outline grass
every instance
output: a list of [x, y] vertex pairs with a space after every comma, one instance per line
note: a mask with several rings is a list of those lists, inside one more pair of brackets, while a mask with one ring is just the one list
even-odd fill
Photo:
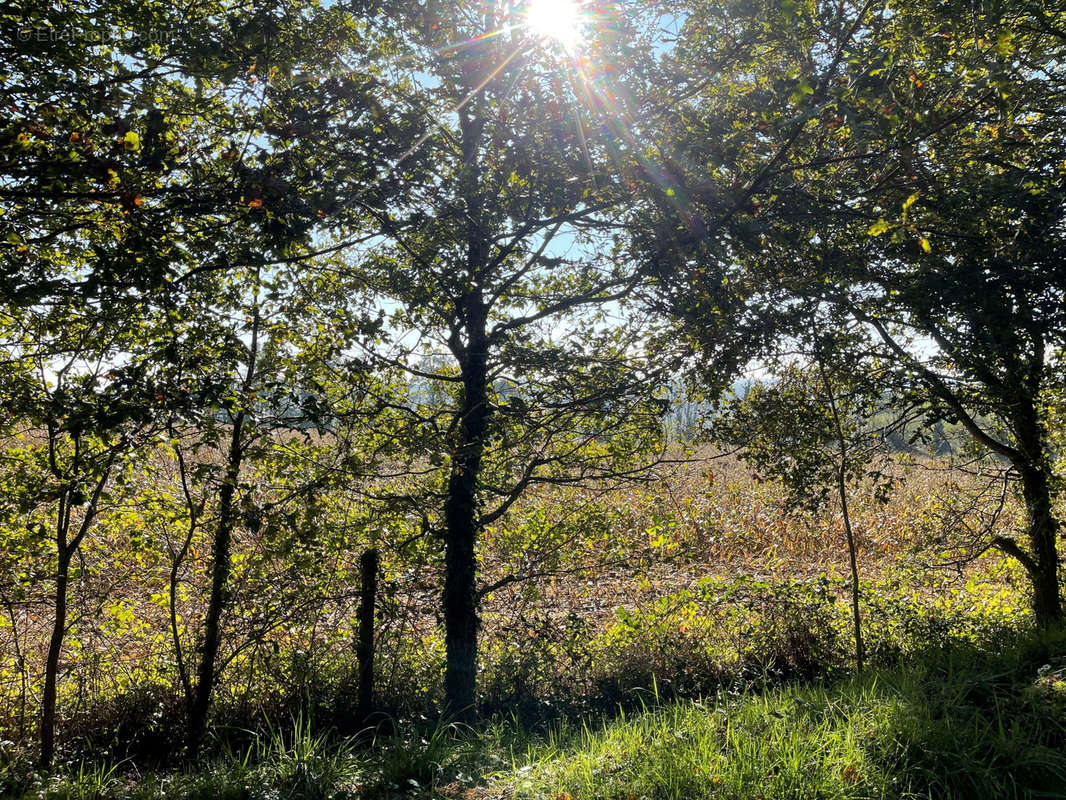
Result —
[[957, 798], [963, 800], [1066, 797], [1066, 632], [1032, 636], [1002, 632], [993, 641], [957, 643], [918, 654], [910, 664], [875, 669], [828, 682], [726, 687], [702, 699], [663, 701], [653, 685], [638, 708], [606, 717], [563, 720], [538, 733], [512, 721], [487, 722], [471, 727], [425, 721], [406, 724], [371, 742], [337, 738], [314, 728], [301, 718], [259, 734], [244, 748], [227, 750], [184, 771], [142, 775], [118, 765], [82, 765], [53, 780], [24, 787], [23, 797], [44, 800], [179, 800], [343, 800], [397, 798], [600, 800], [773, 800]]
[[[197, 764], [184, 764], [172, 746], [182, 726], [180, 699], [167, 675], [168, 642], [154, 623], [84, 635], [69, 651], [61, 764], [47, 777], [32, 772], [32, 720], [19, 740], [13, 712], [1, 706], [0, 746], [0, 794], [28, 800], [380, 800], [387, 798], [610, 800], [836, 798], [1066, 798], [1066, 635], [1031, 637], [1020, 568], [991, 553], [960, 573], [928, 568], [958, 555], [938, 540], [945, 507], [955, 492], [953, 473], [922, 470], [891, 506], [856, 503], [862, 536], [864, 624], [872, 667], [860, 677], [851, 673], [851, 635], [838, 520], [785, 515], [778, 487], [756, 483], [740, 465], [728, 460], [680, 471], [666, 482], [590, 499], [575, 489], [527, 499], [511, 519], [485, 535], [485, 581], [522, 567], [513, 561], [547, 530], [559, 576], [508, 587], [485, 598], [479, 683], [482, 719], [474, 728], [428, 719], [440, 692], [444, 650], [436, 622], [436, 572], [421, 581], [400, 561], [388, 567], [379, 619], [378, 701], [396, 717], [373, 736], [349, 737], [352, 685], [347, 606], [316, 606], [310, 631], [294, 625], [228, 668], [215, 710], [215, 746]], [[127, 660], [156, 676], [152, 683], [134, 669], [117, 685], [109, 677]], [[37, 641], [30, 618], [8, 638]], [[130, 604], [149, 618], [160, 609], [131, 595]], [[194, 620], [198, 593], [190, 590], [186, 609]], [[115, 564], [129, 562], [119, 541]]]
[[904, 669], [874, 673], [827, 687], [791, 687], [769, 692], [674, 703], [592, 730], [584, 729], [564, 746], [529, 755], [529, 768], [518, 782], [519, 796], [611, 799], [684, 800], [694, 798], [765, 798], [805, 800], [820, 798], [998, 798], [1066, 796], [1066, 753], [1062, 750], [1064, 722], [1027, 700], [1016, 683], [968, 672]]

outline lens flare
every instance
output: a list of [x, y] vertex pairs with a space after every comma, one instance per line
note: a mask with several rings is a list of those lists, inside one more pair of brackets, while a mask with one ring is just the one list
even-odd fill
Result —
[[580, 45], [584, 37], [585, 27], [580, 0], [530, 0], [526, 13], [528, 26], [532, 32], [542, 37], [556, 41], [565, 49], [569, 51]]

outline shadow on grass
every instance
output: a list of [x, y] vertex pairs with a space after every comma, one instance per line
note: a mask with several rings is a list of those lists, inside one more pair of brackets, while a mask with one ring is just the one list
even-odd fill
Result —
[[849, 680], [844, 687], [867, 685], [869, 691], [894, 701], [894, 711], [885, 719], [885, 739], [869, 749], [870, 755], [887, 773], [907, 776], [899, 782], [920, 796], [966, 798], [1066, 797], [1066, 650], [1066, 630], [1043, 633], [1000, 631], [986, 642], [954, 643], [938, 650], [928, 649], [900, 668]]
[[192, 798], [343, 800], [382, 798], [535, 798], [685, 800], [700, 798], [811, 800], [818, 798], [956, 798], [964, 800], [1066, 796], [1066, 633], [990, 631], [978, 640], [948, 640], [909, 656], [905, 662], [868, 670], [864, 675], [786, 683], [764, 681], [725, 685], [701, 699], [668, 699], [654, 690], [632, 693], [629, 703], [607, 712], [546, 720], [489, 719], [469, 728], [426, 719], [393, 724], [359, 740], [311, 729], [304, 721], [261, 733], [185, 770], [144, 774], [89, 762], [48, 780], [10, 782], [12, 796], [43, 798], [137, 798], [141, 800]]
[[1066, 635], [1061, 631], [1044, 634], [999, 632], [987, 641], [951, 642], [913, 655], [906, 663], [831, 682], [796, 684], [732, 693], [724, 691], [702, 701], [676, 701], [593, 729], [562, 730], [526, 752], [524, 770], [492, 776], [485, 797], [504, 796], [517, 789], [518, 796], [538, 797], [674, 799], [693, 798], [956, 798], [960, 800], [1066, 796]]

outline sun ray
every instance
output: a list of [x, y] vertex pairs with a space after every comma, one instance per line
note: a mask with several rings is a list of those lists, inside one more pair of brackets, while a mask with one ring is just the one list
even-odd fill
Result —
[[572, 52], [583, 42], [586, 31], [586, 22], [581, 0], [530, 0], [526, 13], [526, 20], [529, 30], [535, 35], [555, 41], [567, 52]]
[[[589, 73], [588, 63], [580, 58], [572, 58], [568, 75], [575, 97], [579, 97], [588, 109], [602, 118], [611, 135], [626, 143], [646, 176], [660, 186], [666, 198], [693, 232], [702, 235], [703, 223], [690, 213], [682, 188], [663, 166], [657, 163], [646, 154], [634, 134], [635, 122], [628, 110], [627, 104], [618, 98], [610, 80], [605, 76], [598, 80]], [[609, 156], [618, 164], [618, 155], [612, 147], [608, 147]]]
[[511, 26], [505, 26], [495, 30], [457, 42], [453, 42], [431, 50], [430, 52], [441, 55], [460, 50], [510, 32], [515, 29]]
[[[459, 112], [477, 96], [522, 51], [522, 44], [518, 45], [474, 88], [450, 109], [449, 113], [454, 114]], [[392, 164], [379, 175], [378, 182], [383, 181], [389, 177], [445, 124], [443, 117], [434, 122], [432, 126], [398, 157], [394, 160]], [[359, 202], [363, 196], [379, 183], [372, 183], [363, 187], [350, 198], [342, 203], [342, 207], [347, 207]]]

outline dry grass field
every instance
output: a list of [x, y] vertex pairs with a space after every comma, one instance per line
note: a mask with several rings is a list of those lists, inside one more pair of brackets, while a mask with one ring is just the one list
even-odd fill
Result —
[[[375, 530], [383, 561], [377, 617], [377, 700], [396, 735], [369, 755], [314, 731], [345, 732], [354, 695], [358, 556], [367, 543], [343, 526], [317, 528], [316, 539], [281, 546], [268, 532], [239, 529], [216, 718], [225, 776], [260, 762], [276, 770], [303, 752], [362, 777], [319, 776], [333, 794], [301, 790], [288, 797], [494, 796], [568, 797], [574, 786], [586, 786], [585, 796], [688, 797], [683, 768], [673, 763], [678, 791], [629, 795], [588, 764], [647, 739], [720, 736], [693, 715], [692, 698], [737, 696], [752, 732], [809, 704], [836, 703], [828, 693], [787, 688], [845, 681], [854, 708], [876, 707], [869, 720], [848, 717], [848, 728], [770, 733], [762, 745], [801, 759], [807, 736], [834, 739], [839, 769], [828, 783], [851, 788], [850, 766], [870, 761], [849, 743], [859, 727], [888, 725], [899, 697], [880, 695], [853, 673], [847, 556], [840, 514], [793, 511], [782, 486], [758, 481], [737, 457], [706, 451], [668, 463], [640, 481], [603, 488], [550, 488], [530, 492], [482, 539], [481, 711], [497, 724], [457, 743], [430, 721], [440, 696], [444, 657], [439, 611], [440, 560], [431, 540], [414, 541], [395, 519]], [[183, 715], [169, 599], [173, 575], [175, 626], [187, 659], [205, 600], [207, 547], [202, 534], [193, 537], [186, 559], [174, 567], [182, 520], [164, 468], [128, 501], [107, 511], [98, 535], [87, 543], [72, 592], [74, 615], [61, 665], [62, 746], [69, 764], [92, 763], [92, 774], [38, 786], [39, 797], [171, 796], [128, 774], [129, 764], [166, 764]], [[859, 486], [851, 498], [859, 549], [863, 620], [871, 667], [902, 692], [924, 691], [922, 679], [890, 672], [937, 652], [984, 647], [1028, 626], [1024, 577], [1017, 565], [985, 546], [990, 536], [1015, 533], [1019, 511], [993, 474], [912, 457], [891, 467], [899, 483], [884, 503]], [[47, 579], [17, 598], [5, 595], [0, 634], [0, 686], [9, 766], [30, 750], [48, 619]], [[639, 716], [595, 735], [574, 720], [615, 718], [626, 710]], [[335, 519], [352, 498], [320, 497], [315, 512]], [[204, 772], [203, 796], [227, 795], [228, 790]], [[718, 779], [752, 787], [751, 776], [724, 768]], [[75, 788], [107, 785], [107, 793], [70, 794]], [[631, 780], [659, 785], [640, 770]], [[251, 748], [233, 762], [233, 746]], [[259, 797], [246, 786], [233, 797]]]
[[[753, 659], [785, 670], [812, 669], [819, 660], [847, 661], [846, 550], [839, 513], [790, 512], [782, 487], [757, 481], [737, 458], [704, 451], [638, 482], [602, 489], [549, 488], [528, 493], [482, 540], [482, 583], [490, 589], [483, 601], [484, 694], [487, 705], [590, 698], [611, 681], [636, 685], [655, 673], [668, 683], [680, 663], [715, 678]], [[868, 624], [874, 650], [906, 647], [900, 630], [936, 616], [963, 621], [966, 611], [980, 609], [982, 620], [1026, 613], [1019, 570], [992, 550], [971, 563], [960, 559], [976, 551], [974, 522], [999, 507], [995, 484], [940, 462], [913, 459], [894, 468], [901, 482], [884, 504], [859, 489], [852, 498]], [[276, 694], [296, 674], [300, 689], [285, 702], [325, 701], [349, 682], [360, 547], [356, 536], [336, 537], [297, 553], [274, 549], [267, 537], [241, 529], [235, 556], [234, 607], [227, 644], [222, 707], [240, 718], [278, 707]], [[155, 489], [109, 512], [98, 537], [88, 541], [72, 595], [75, 612], [61, 671], [68, 716], [91, 715], [137, 685], [154, 687], [166, 709], [176, 705], [178, 686], [169, 609], [169, 581], [183, 521], [166, 502], [175, 492], [154, 474]], [[385, 708], [431, 708], [439, 685], [443, 653], [437, 608], [441, 564], [431, 545], [391, 549], [386, 533], [378, 630], [379, 688]], [[33, 721], [24, 717], [40, 682], [48, 617], [48, 580], [39, 580], [21, 598], [7, 597], [0, 623], [0, 689], [5, 696], [3, 720], [9, 738], [17, 739]], [[195, 538], [175, 580], [177, 620], [185, 649], [204, 604], [207, 545]], [[801, 642], [786, 642], [820, 625], [822, 656], [803, 655]], [[1019, 520], [1009, 500], [995, 521], [995, 533], [1009, 533]], [[332, 514], [344, 497], [319, 506]]]

